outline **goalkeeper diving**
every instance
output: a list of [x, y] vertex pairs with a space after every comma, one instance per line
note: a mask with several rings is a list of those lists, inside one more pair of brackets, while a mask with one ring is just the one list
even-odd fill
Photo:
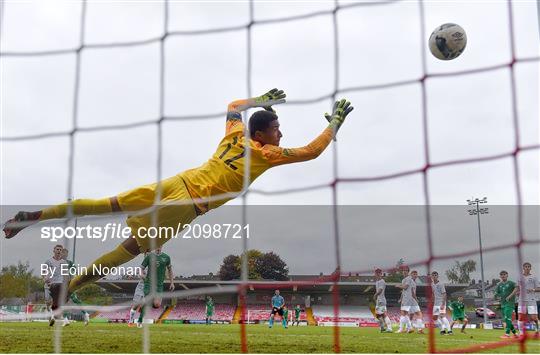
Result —
[[[69, 283], [67, 296], [88, 283], [96, 281], [103, 276], [97, 270], [119, 266], [135, 258], [138, 254], [159, 248], [174, 235], [152, 239], [140, 234], [152, 226], [177, 229], [179, 225], [184, 227], [197, 217], [224, 204], [238, 195], [244, 190], [244, 173], [249, 172], [248, 183], [252, 182], [270, 168], [280, 165], [306, 161], [316, 158], [326, 149], [353, 108], [347, 100], [343, 99], [334, 103], [332, 114], [325, 114], [328, 125], [316, 138], [304, 147], [294, 148], [280, 148], [281, 131], [278, 116], [271, 106], [284, 103], [286, 96], [283, 90], [273, 89], [263, 95], [254, 98], [237, 100], [229, 103], [226, 117], [225, 134], [212, 157], [200, 167], [185, 171], [156, 183], [141, 186], [114, 196], [98, 199], [78, 199], [71, 201], [71, 206], [65, 203], [33, 212], [20, 211], [4, 225], [5, 238], [11, 238], [29, 225], [45, 220], [62, 218], [66, 217], [69, 206], [75, 216], [107, 214], [118, 212], [128, 212], [127, 224], [131, 230], [131, 237], [125, 240], [113, 250], [101, 256], [87, 267], [88, 274], [75, 276]], [[248, 126], [250, 140], [244, 134], [245, 129], [242, 119], [242, 111], [257, 107], [264, 108], [253, 113], [249, 119]], [[247, 145], [250, 149], [249, 167], [244, 157]], [[53, 309], [58, 307], [58, 297], [53, 298]], [[152, 211], [141, 211], [156, 206]]]

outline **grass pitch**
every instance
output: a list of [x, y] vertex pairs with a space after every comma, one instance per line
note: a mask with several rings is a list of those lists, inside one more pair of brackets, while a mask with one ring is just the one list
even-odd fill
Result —
[[[240, 344], [240, 325], [194, 325], [162, 324], [149, 326], [150, 334], [150, 351], [156, 353], [239, 353], [241, 349]], [[62, 352], [75, 353], [142, 353], [143, 329], [128, 328], [126, 324], [114, 324], [92, 323], [86, 327], [81, 323], [76, 323], [62, 329]], [[291, 327], [287, 330], [277, 326], [271, 329], [264, 325], [247, 325], [248, 351], [256, 353], [333, 353], [333, 339], [334, 331], [332, 327]], [[340, 328], [341, 351], [345, 353], [423, 353], [427, 351], [428, 336], [416, 334], [380, 334], [377, 328]], [[54, 328], [45, 323], [0, 323], [0, 353], [53, 353]], [[468, 330], [468, 334], [457, 333], [453, 336], [444, 336], [436, 335], [437, 350], [450, 350], [474, 345], [491, 343], [499, 340], [502, 330]], [[519, 353], [518, 344], [485, 351], [489, 353]], [[540, 353], [540, 341], [534, 340], [527, 342], [527, 353]]]

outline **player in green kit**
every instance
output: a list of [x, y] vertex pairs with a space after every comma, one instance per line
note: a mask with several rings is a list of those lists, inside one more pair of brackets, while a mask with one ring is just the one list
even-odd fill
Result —
[[294, 325], [295, 321], [296, 323], [296, 325], [299, 326], [299, 321], [301, 310], [300, 305], [296, 305], [294, 309], [294, 319], [292, 323], [293, 327]]
[[[161, 251], [160, 247], [153, 252], [148, 254], [144, 259], [141, 265], [142, 271], [142, 276], [144, 280], [144, 294], [146, 298], [151, 292], [152, 282], [153, 282], [152, 278], [155, 274], [156, 279], [155, 281], [156, 293], [159, 294], [163, 292], [165, 274], [167, 271], [170, 283], [169, 290], [174, 291], [174, 279], [170, 257]], [[139, 317], [137, 327], [141, 328], [144, 316], [146, 304], [142, 306]], [[158, 309], [161, 305], [161, 297], [157, 296], [153, 298], [153, 307]]]
[[[73, 261], [69, 260], [68, 259], [68, 249], [64, 248], [63, 249], [62, 254], [62, 258], [65, 259], [68, 265], [68, 270], [72, 270], [70, 269], [75, 266], [74, 265]], [[75, 292], [70, 295], [70, 299], [72, 300], [74, 304], [79, 305], [83, 305], [83, 303], [78, 297], [76, 293]], [[89, 319], [90, 319], [89, 313], [83, 310], [80, 312], [82, 312], [84, 319], [84, 324], [86, 327], [89, 323]], [[68, 323], [64, 323], [64, 325], [70, 324]]]
[[461, 333], [465, 333], [465, 329], [467, 324], [468, 324], [468, 320], [465, 314], [465, 305], [463, 302], [463, 296], [458, 296], [457, 301], [451, 301], [447, 306], [452, 312], [452, 321], [450, 325], [450, 330], [448, 331], [448, 335], [454, 335], [452, 330], [455, 323], [458, 322], [462, 323]]
[[287, 307], [285, 305], [283, 308], [282, 324], [285, 329], [289, 328], [288, 327], [288, 312], [289, 312]]
[[206, 324], [209, 325], [211, 324], [213, 315], [214, 313], [214, 302], [212, 298], [213, 297], [208, 296], [206, 299], [205, 306], [206, 304]]
[[508, 280], [508, 275], [507, 271], [502, 270], [500, 273], [501, 282], [498, 283], [495, 292], [495, 298], [500, 299], [502, 315], [503, 315], [503, 320], [506, 324], [505, 331], [505, 335], [501, 336], [501, 338], [510, 338], [510, 332], [512, 332], [514, 337], [518, 337], [514, 326], [512, 320], [512, 314], [514, 310], [515, 306], [515, 295], [517, 294], [518, 290], [515, 282]]

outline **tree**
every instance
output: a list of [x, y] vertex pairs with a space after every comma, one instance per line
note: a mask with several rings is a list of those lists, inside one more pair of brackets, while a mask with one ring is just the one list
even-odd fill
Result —
[[[277, 280], [287, 280], [289, 271], [285, 262], [276, 254], [272, 252], [264, 253], [259, 250], [252, 249], [247, 251], [248, 271], [248, 278], [251, 280], [270, 279]], [[228, 280], [239, 279], [241, 276], [242, 260], [242, 256], [233, 255], [231, 254], [224, 258], [219, 270], [218, 275], [221, 280]]]
[[106, 290], [93, 283], [86, 285], [77, 291], [77, 295], [84, 303], [96, 305], [103, 305], [112, 304], [112, 297], [107, 294]]
[[[248, 264], [248, 279], [253, 280], [259, 280], [262, 278], [261, 275], [257, 269], [257, 260], [264, 254], [260, 251], [255, 249], [247, 250]], [[237, 264], [238, 272], [241, 273], [242, 263], [242, 259], [243, 253], [238, 259]]]
[[240, 278], [240, 271], [238, 267], [239, 257], [231, 254], [224, 258], [219, 270], [218, 275], [221, 280], [232, 280]]
[[476, 261], [470, 259], [466, 261], [461, 263], [459, 261], [455, 261], [455, 265], [451, 268], [445, 272], [447, 277], [451, 283], [456, 283], [469, 284], [471, 280], [470, 275], [472, 272], [476, 271]]
[[256, 260], [256, 269], [262, 279], [281, 280], [288, 280], [288, 274], [289, 270], [285, 262], [276, 254], [272, 252], [267, 253], [263, 254]]
[[402, 271], [401, 273], [401, 268], [405, 263], [403, 257], [396, 262], [395, 268], [394, 266], [393, 270], [392, 268], [385, 278], [386, 282], [396, 282], [400, 283], [403, 278]]
[[30, 269], [29, 262], [23, 263], [19, 261], [17, 265], [9, 265], [2, 268], [0, 272], [0, 299], [5, 298], [10, 298], [15, 297], [24, 298], [28, 297], [30, 293], [43, 290], [43, 283], [42, 279], [33, 275], [33, 269]]

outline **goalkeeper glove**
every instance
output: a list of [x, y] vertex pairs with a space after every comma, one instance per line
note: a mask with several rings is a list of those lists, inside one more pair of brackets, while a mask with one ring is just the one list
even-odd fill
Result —
[[285, 102], [286, 100], [285, 99], [286, 95], [283, 90], [278, 90], [276, 87], [263, 95], [254, 98], [255, 103], [255, 107], [269, 107], [275, 104], [280, 104]]
[[350, 102], [345, 99], [340, 100], [334, 103], [333, 110], [332, 114], [325, 113], [325, 117], [329, 123], [329, 126], [333, 129], [336, 134], [339, 129], [343, 123], [348, 114], [354, 109], [350, 106]]

